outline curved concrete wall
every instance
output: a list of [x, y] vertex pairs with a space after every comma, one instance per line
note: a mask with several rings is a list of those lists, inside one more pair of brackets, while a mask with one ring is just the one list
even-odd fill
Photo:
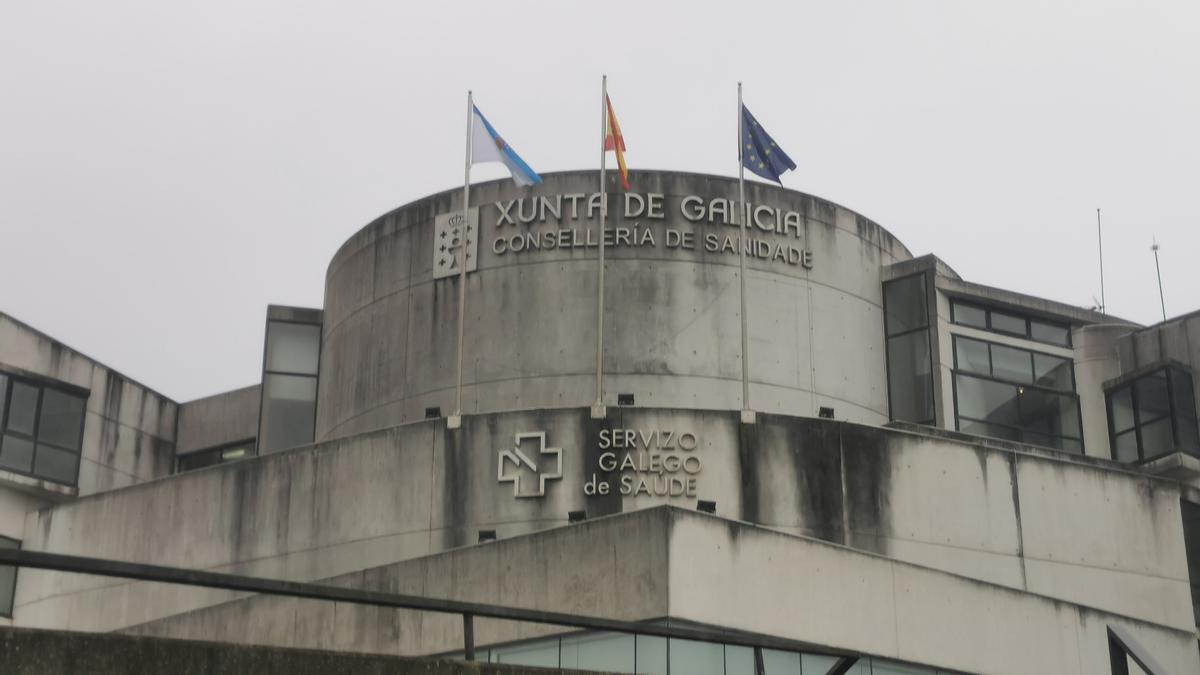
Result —
[[[741, 408], [737, 227], [721, 223], [721, 201], [715, 216], [690, 219], [702, 207], [709, 212], [714, 201], [738, 197], [736, 180], [673, 172], [633, 172], [634, 191], [647, 203], [639, 215], [637, 199], [611, 193], [609, 223], [616, 245], [606, 251], [605, 404], [615, 405], [618, 393], [634, 393], [639, 405], [721, 409]], [[881, 267], [911, 258], [909, 251], [876, 223], [826, 200], [758, 183], [747, 184], [747, 199], [757, 210], [753, 237], [769, 259], [747, 256], [751, 408], [812, 416], [820, 405], [833, 405], [841, 419], [880, 424], [888, 419], [880, 282]], [[472, 187], [472, 203], [480, 206], [478, 269], [467, 276], [464, 413], [590, 405], [595, 400], [596, 218], [589, 217], [587, 200], [596, 190], [596, 172], [549, 174], [537, 188], [518, 188], [508, 179]], [[335, 256], [328, 270], [316, 438], [322, 441], [423, 418], [426, 406], [452, 410], [456, 372], [457, 277], [434, 280], [435, 216], [461, 210], [461, 191], [439, 193], [386, 214], [353, 236]], [[513, 237], [555, 238], [554, 249], [506, 251]], [[661, 195], [661, 218], [654, 213], [654, 195]], [[811, 268], [797, 257], [806, 249]]]

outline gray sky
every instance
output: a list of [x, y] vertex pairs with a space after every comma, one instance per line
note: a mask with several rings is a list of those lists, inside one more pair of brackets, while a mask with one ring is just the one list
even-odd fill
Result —
[[[605, 71], [628, 145], [629, 166], [736, 175], [736, 81], [745, 81], [747, 105], [799, 165], [784, 185], [836, 201], [881, 223], [917, 253], [935, 252], [966, 279], [1085, 306], [1099, 295], [1094, 208], [1104, 209], [1108, 310], [1145, 324], [1161, 319], [1150, 240], [1159, 241], [1168, 316], [1200, 308], [1200, 277], [1194, 267], [1200, 244], [1200, 2], [1060, 1], [616, 2], [361, 2], [171, 1], [0, 2], [0, 309], [176, 399], [188, 400], [258, 380], [266, 304], [322, 305], [325, 268], [339, 244], [374, 217], [402, 203], [461, 184], [465, 90], [473, 87], [482, 111], [539, 172], [595, 167], [599, 77]], [[493, 164], [475, 169], [476, 181], [507, 175]]]

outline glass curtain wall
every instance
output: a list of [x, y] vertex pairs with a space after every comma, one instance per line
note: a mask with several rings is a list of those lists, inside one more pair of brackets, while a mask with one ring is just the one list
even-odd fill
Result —
[[321, 332], [321, 324], [274, 320], [268, 320], [264, 361], [263, 388], [258, 441], [258, 453], [263, 454], [311, 443], [314, 439], [316, 402]]
[[1128, 463], [1142, 461], [1178, 451], [1200, 456], [1200, 434], [1197, 423], [1197, 412], [1192, 376], [1180, 366], [1166, 366], [1147, 373], [1106, 391], [1111, 445], [1114, 460]]
[[884, 283], [883, 290], [885, 322], [889, 409], [891, 419], [929, 425], [935, 424], [932, 357], [929, 329], [928, 295], [926, 273], [920, 273]]
[[1081, 453], [1083, 448], [1078, 397], [1075, 393], [1073, 362], [1066, 358], [960, 336], [954, 336], [954, 392], [957, 429], [964, 432], [1050, 447]]

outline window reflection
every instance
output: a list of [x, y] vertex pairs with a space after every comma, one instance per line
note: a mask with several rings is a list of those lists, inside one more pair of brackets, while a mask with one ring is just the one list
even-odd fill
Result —
[[1148, 372], [1106, 391], [1112, 453], [1114, 459], [1123, 462], [1137, 462], [1179, 451], [1200, 455], [1200, 431], [1198, 427], [1192, 376], [1182, 367], [1171, 365]]
[[1082, 453], [1082, 437], [1077, 397], [1074, 393], [1073, 362], [1069, 359], [955, 335], [955, 389], [956, 421], [958, 431], [1073, 451]]
[[934, 423], [933, 374], [928, 322], [926, 276], [922, 273], [884, 283], [885, 326], [890, 419], [925, 424]]
[[68, 485], [77, 484], [87, 395], [65, 390], [49, 384], [0, 373], [0, 468]]

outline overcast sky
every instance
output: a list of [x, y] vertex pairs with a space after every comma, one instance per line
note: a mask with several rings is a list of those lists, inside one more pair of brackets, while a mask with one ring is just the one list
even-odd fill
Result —
[[[747, 105], [800, 166], [784, 178], [785, 186], [834, 200], [883, 224], [916, 254], [934, 252], [966, 279], [1087, 307], [1099, 296], [1095, 208], [1103, 208], [1108, 312], [1143, 323], [1161, 320], [1151, 240], [1159, 241], [1168, 316], [1200, 309], [1200, 2], [1094, 0], [737, 2], [357, 2], [6, 0], [0, 7], [0, 309], [179, 401], [257, 382], [267, 303], [321, 307], [326, 266], [341, 242], [376, 216], [405, 202], [461, 184], [465, 91], [471, 87], [488, 118], [535, 169], [543, 172], [595, 167], [599, 77], [605, 71], [626, 138], [630, 166], [736, 175], [736, 81], [744, 80]], [[475, 169], [476, 181], [506, 175], [493, 165]]]

